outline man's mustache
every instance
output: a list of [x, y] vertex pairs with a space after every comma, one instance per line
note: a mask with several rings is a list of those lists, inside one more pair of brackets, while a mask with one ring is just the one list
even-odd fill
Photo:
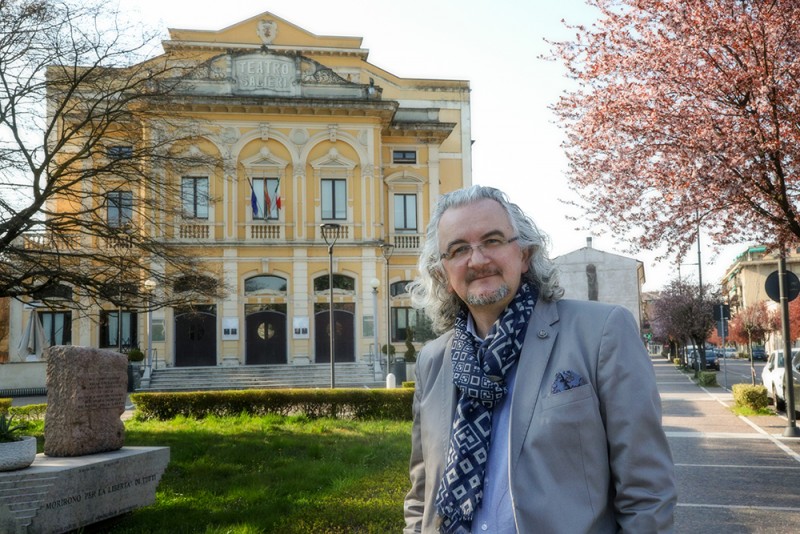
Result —
[[500, 273], [499, 269], [491, 268], [492, 269], [476, 270], [471, 270], [466, 273], [465, 280], [468, 283], [473, 281], [479, 278], [495, 275], [499, 275]]

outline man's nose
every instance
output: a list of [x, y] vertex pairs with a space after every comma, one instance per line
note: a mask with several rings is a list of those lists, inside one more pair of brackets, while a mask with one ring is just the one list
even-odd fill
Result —
[[470, 265], [481, 264], [488, 262], [488, 258], [485, 254], [482, 247], [479, 245], [475, 245], [477, 246], [472, 246], [470, 251], [469, 256], [468, 262]]

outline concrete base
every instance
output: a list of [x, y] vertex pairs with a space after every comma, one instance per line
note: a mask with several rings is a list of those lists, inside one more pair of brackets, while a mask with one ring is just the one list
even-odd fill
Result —
[[32, 466], [19, 471], [0, 473], [0, 533], [36, 533], [59, 534], [80, 528], [154, 503], [156, 488], [169, 462], [169, 447], [124, 447], [120, 450], [77, 457], [50, 457], [39, 453]]

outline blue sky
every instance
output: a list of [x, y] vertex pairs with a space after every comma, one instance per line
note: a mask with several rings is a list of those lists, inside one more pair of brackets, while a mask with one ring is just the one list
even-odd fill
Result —
[[[272, 1], [230, 0], [226, 2], [203, 0], [120, 0], [120, 8], [133, 11], [150, 24], [165, 28], [219, 29], [268, 11], [318, 35], [344, 35], [362, 37], [370, 62], [398, 76], [469, 80], [472, 91], [473, 182], [503, 188], [551, 236], [553, 257], [585, 246], [589, 231], [577, 229], [581, 223], [567, 219], [568, 215], [580, 217], [580, 213], [558, 201], [576, 199], [565, 183], [567, 163], [560, 146], [563, 136], [548, 108], [569, 85], [561, 64], [540, 59], [549, 49], [544, 39], [565, 39], [571, 35], [561, 22], [590, 24], [597, 14], [581, 0], [406, 0], [402, 2], [386, 0], [339, 0], [335, 2], [316, 0], [276, 0]], [[644, 290], [657, 290], [678, 274], [675, 262], [655, 262], [658, 253], [631, 252], [628, 245], [601, 231], [592, 237], [595, 248], [640, 259], [644, 263], [647, 281]], [[736, 254], [746, 246], [728, 247], [715, 257], [706, 238], [701, 247], [704, 283], [717, 282]], [[695, 245], [681, 270], [683, 276], [697, 282], [697, 250]]]

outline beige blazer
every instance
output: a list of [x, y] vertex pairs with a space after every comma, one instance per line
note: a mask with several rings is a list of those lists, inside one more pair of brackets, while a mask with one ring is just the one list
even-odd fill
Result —
[[[625, 308], [592, 302], [564, 300], [537, 303], [530, 321], [518, 365], [510, 413], [510, 489], [518, 533], [651, 533], [672, 532], [676, 494], [672, 456], [661, 424], [661, 408], [653, 368], [632, 316]], [[417, 361], [410, 474], [411, 488], [405, 499], [405, 533], [436, 532], [435, 496], [444, 468], [456, 399], [449, 349], [451, 332], [424, 346]], [[570, 370], [582, 376], [588, 384], [556, 393], [551, 392], [556, 373]]]

